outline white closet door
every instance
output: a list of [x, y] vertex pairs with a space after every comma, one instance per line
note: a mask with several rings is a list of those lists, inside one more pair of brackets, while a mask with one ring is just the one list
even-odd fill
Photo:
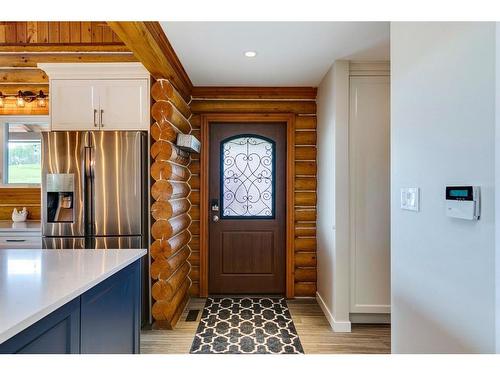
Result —
[[390, 84], [389, 77], [375, 76], [350, 77], [350, 134], [351, 234], [351, 281], [350, 312], [355, 313], [390, 313], [390, 132]]
[[129, 80], [104, 80], [100, 81], [100, 110], [99, 114], [101, 130], [147, 130], [149, 127], [149, 105], [148, 80], [144, 79], [131, 79]]
[[98, 102], [98, 96], [96, 82], [91, 80], [56, 79], [51, 81], [50, 94], [50, 102], [51, 130], [98, 130], [97, 113], [99, 107]]

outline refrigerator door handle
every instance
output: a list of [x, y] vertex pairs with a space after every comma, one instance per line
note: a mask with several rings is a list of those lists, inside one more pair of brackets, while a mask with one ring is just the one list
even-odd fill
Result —
[[85, 233], [87, 236], [95, 234], [94, 221], [94, 175], [94, 162], [93, 147], [85, 147], [84, 152], [85, 152], [84, 159], [84, 211], [85, 229]]

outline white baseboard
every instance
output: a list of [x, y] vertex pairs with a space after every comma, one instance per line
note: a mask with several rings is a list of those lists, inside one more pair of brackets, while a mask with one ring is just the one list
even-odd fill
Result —
[[391, 314], [373, 313], [351, 313], [349, 315], [351, 323], [374, 324], [391, 324]]
[[349, 321], [336, 321], [332, 314], [326, 305], [320, 294], [316, 291], [316, 299], [318, 303], [329, 323], [333, 330], [333, 331], [338, 332], [351, 332], [351, 322]]

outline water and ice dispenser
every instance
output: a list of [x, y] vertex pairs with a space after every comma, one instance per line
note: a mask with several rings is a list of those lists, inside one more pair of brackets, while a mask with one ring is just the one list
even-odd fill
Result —
[[46, 192], [47, 196], [46, 198], [47, 222], [51, 223], [66, 222], [74, 222], [74, 189], [75, 191], [74, 182], [74, 174], [46, 174], [46, 181], [47, 187]]

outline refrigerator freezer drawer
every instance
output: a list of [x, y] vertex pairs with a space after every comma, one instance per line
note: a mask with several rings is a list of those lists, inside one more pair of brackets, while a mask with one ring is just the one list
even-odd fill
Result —
[[92, 239], [93, 243], [92, 242], [92, 247], [96, 249], [129, 249], [142, 248], [142, 236], [123, 236], [121, 237], [96, 237]]
[[122, 237], [95, 237], [91, 238], [79, 237], [44, 237], [42, 245], [44, 249], [121, 249], [142, 248], [142, 236], [124, 236]]
[[44, 237], [42, 240], [42, 248], [45, 249], [85, 249], [85, 237]]

